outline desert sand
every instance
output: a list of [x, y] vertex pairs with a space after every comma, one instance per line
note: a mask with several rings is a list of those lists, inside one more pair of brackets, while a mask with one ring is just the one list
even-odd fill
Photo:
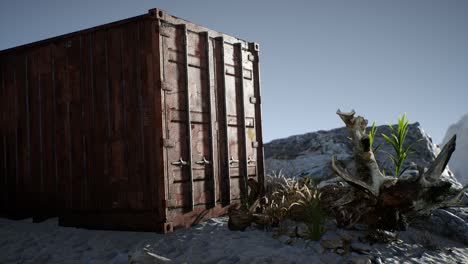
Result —
[[173, 233], [164, 235], [148, 232], [131, 232], [90, 230], [58, 226], [57, 219], [50, 219], [41, 223], [32, 223], [30, 219], [19, 221], [0, 219], [0, 263], [345, 263], [371, 260], [375, 263], [468, 263], [468, 246], [439, 236], [429, 234], [431, 242], [427, 243], [422, 231], [411, 228], [407, 231], [399, 233], [400, 240], [391, 244], [368, 244], [359, 242], [359, 238], [363, 235], [363, 231], [353, 230], [330, 230], [331, 234], [345, 232], [354, 238], [352, 247], [359, 249], [360, 253], [354, 251], [342, 256], [330, 250], [325, 250], [320, 243], [297, 238], [292, 239], [286, 236], [279, 236], [273, 231], [260, 230], [254, 227], [248, 228], [245, 232], [231, 231], [227, 228], [227, 218], [223, 217], [209, 220], [188, 229], [179, 229]]

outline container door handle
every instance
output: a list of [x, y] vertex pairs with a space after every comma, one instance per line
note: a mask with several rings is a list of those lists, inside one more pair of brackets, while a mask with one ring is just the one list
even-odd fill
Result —
[[189, 165], [188, 164], [188, 162], [183, 160], [181, 157], [179, 160], [171, 162], [171, 164], [177, 166], [181, 167]]
[[231, 165], [237, 163], [239, 163], [239, 160], [237, 160], [232, 157], [231, 157], [229, 161], [230, 166]]
[[196, 161], [195, 163], [201, 165], [206, 166], [204, 165], [209, 165], [210, 163], [210, 161], [206, 160], [205, 156], [203, 156], [203, 157], [200, 161]]
[[248, 159], [247, 163], [249, 164], [257, 162], [256, 161], [256, 160], [251, 158], [251, 156], [249, 156]]

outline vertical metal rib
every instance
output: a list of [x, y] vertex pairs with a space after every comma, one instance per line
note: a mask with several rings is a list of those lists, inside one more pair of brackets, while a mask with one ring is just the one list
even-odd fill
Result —
[[214, 100], [212, 96], [211, 73], [210, 60], [213, 56], [212, 50], [210, 44], [210, 38], [208, 32], [202, 32], [205, 39], [205, 46], [206, 68], [206, 85], [208, 93], [209, 118], [209, 138], [210, 142], [211, 164], [211, 185], [212, 199], [211, 203], [214, 208], [216, 205], [216, 181], [214, 168], [215, 168], [214, 164], [215, 160], [214, 149], [214, 143], [213, 118], [212, 114], [213, 112], [213, 104]]
[[242, 183], [241, 181], [242, 200], [246, 199], [248, 195], [247, 183], [248, 175], [248, 166], [247, 147], [246, 124], [246, 113], [244, 89], [243, 61], [242, 43], [236, 43], [235, 46], [237, 50], [238, 56], [238, 62], [239, 78], [239, 85], [241, 104], [240, 103], [241, 109], [241, 118], [242, 120], [240, 125], [242, 126], [243, 151], [242, 170]]
[[[119, 57], [120, 63], [120, 78], [119, 85], [120, 83], [121, 101], [121, 110], [123, 121], [123, 129], [122, 133], [124, 148], [124, 172], [127, 183], [129, 178], [129, 163], [128, 128], [127, 99], [126, 95], [128, 87], [128, 83], [126, 79], [124, 71], [125, 71], [124, 66], [125, 61], [124, 58], [124, 30], [121, 30], [120, 33]], [[124, 195], [125, 199], [129, 199], [127, 195]]]
[[94, 52], [93, 47], [96, 40], [94, 38], [95, 34], [89, 34], [89, 55], [88, 59], [89, 67], [89, 86], [91, 90], [91, 122], [89, 125], [89, 138], [88, 142], [89, 148], [86, 150], [90, 153], [88, 158], [90, 162], [91, 172], [88, 176], [90, 180], [87, 180], [88, 199], [89, 203], [88, 206], [94, 204], [93, 193], [93, 186], [95, 186], [95, 180], [92, 176], [97, 167], [96, 166], [95, 156], [93, 156], [93, 141], [95, 142], [93, 139], [96, 126], [96, 116], [95, 118], [96, 112], [96, 83], [94, 71]]
[[56, 71], [55, 56], [55, 49], [51, 49], [51, 68], [52, 90], [53, 94], [52, 95], [53, 113], [52, 117], [51, 117], [53, 121], [53, 131], [52, 135], [54, 135], [53, 138], [53, 146], [54, 168], [54, 175], [55, 183], [54, 194], [58, 196], [59, 191], [58, 188], [58, 166], [57, 143], [56, 135], [57, 127], [57, 89], [55, 71]]
[[[20, 171], [19, 162], [19, 138], [18, 134], [20, 129], [19, 122], [17, 122], [15, 126], [15, 182], [15, 186], [19, 186], [19, 169]], [[15, 103], [19, 105], [20, 96], [21, 94], [17, 86], [17, 74], [18, 70], [15, 66], [14, 68], [13, 77], [13, 86], [16, 92], [16, 97]], [[17, 111], [18, 117], [17, 121], [19, 121], [20, 111], [19, 107], [17, 106], [15, 111]]]
[[[37, 96], [38, 106], [39, 104], [37, 111], [38, 112], [39, 130], [39, 171], [40, 185], [39, 189], [41, 193], [40, 192], [41, 197], [45, 192], [44, 181], [44, 161], [43, 144], [44, 146], [43, 137], [43, 124], [42, 111], [43, 109], [42, 104], [43, 106], [42, 97], [42, 92], [43, 88], [41, 84], [41, 76], [39, 73], [37, 79], [38, 77], [37, 92], [38, 92]], [[39, 200], [40, 204], [41, 200]]]
[[225, 132], [223, 139], [224, 151], [224, 167], [222, 173], [220, 174], [224, 176], [223, 183], [224, 181], [222, 190], [223, 191], [222, 198], [222, 205], [225, 206], [231, 204], [230, 172], [230, 164], [229, 155], [230, 151], [229, 146], [228, 120], [227, 105], [227, 93], [225, 77], [226, 71], [225, 64], [224, 37], [218, 37], [217, 39], [219, 46], [220, 58], [219, 62], [220, 70], [219, 69], [221, 79], [218, 85], [222, 87], [223, 91], [222, 96], [223, 106], [222, 104], [223, 112], [223, 128]]
[[190, 199], [189, 206], [190, 210], [193, 210], [194, 206], [193, 191], [193, 181], [192, 158], [192, 145], [191, 126], [190, 103], [189, 75], [188, 52], [188, 43], [187, 28], [185, 24], [182, 24], [181, 26], [183, 33], [184, 55], [184, 67], [185, 79], [186, 101], [186, 107], [187, 131], [186, 129], [187, 144], [189, 179], [189, 193], [190, 191], [189, 198]]
[[[8, 180], [7, 159], [7, 150], [6, 143], [7, 145], [6, 136], [6, 130], [2, 138], [3, 148], [1, 151], [3, 151], [3, 159], [4, 157], [3, 164], [3, 175], [2, 175], [4, 183], [5, 189], [1, 190], [7, 192], [8, 188]], [[5, 78], [4, 69], [1, 69], [1, 91], [0, 95], [5, 97], [2, 98], [7, 98], [7, 94], [5, 90]], [[7, 117], [3, 115], [1, 116], [2, 118], [1, 123], [5, 125]], [[6, 196], [6, 201], [5, 201], [7, 205], [10, 204], [9, 199], [8, 201], [9, 195], [8, 193]], [[8, 108], [4, 105], [1, 105], [6, 108], [2, 109], [6, 113]]]
[[[85, 101], [81, 100], [81, 109], [80, 122], [82, 129], [87, 131], [81, 132], [81, 147], [82, 145], [81, 153], [83, 165], [83, 178], [80, 188], [81, 189], [80, 196], [80, 206], [86, 207], [86, 200], [88, 189], [88, 175], [87, 152], [87, 138], [86, 136], [89, 131], [88, 126], [84, 124], [85, 116], [85, 107], [84, 102]], [[85, 87], [84, 80], [84, 56], [83, 51], [84, 47], [83, 40], [83, 36], [80, 36], [80, 92], [80, 96], [83, 97], [84, 90], [86, 86]], [[90, 100], [87, 97], [86, 100]]]
[[[17, 105], [15, 108], [15, 112], [17, 113], [18, 117], [16, 118], [15, 131], [15, 155], [14, 153], [15, 161], [15, 177], [13, 181], [15, 188], [19, 187], [20, 168], [19, 161], [19, 137], [20, 123], [19, 125], [21, 111]], [[18, 88], [17, 79], [17, 74], [18, 70], [16, 66], [12, 69], [14, 69], [13, 74], [13, 86], [15, 90], [15, 98], [16, 96], [14, 103], [18, 105], [20, 104], [21, 93]], [[8, 204], [12, 204], [9, 201], [10, 198], [7, 197], [7, 200]], [[4, 77], [3, 80], [4, 82]], [[9, 185], [4, 185], [7, 186]]]
[[[7, 191], [8, 189], [8, 175], [7, 156], [7, 145], [6, 132], [3, 136], [3, 150], [0, 151], [3, 151], [3, 157], [4, 159], [3, 164], [4, 166], [3, 165], [4, 174], [3, 172], [5, 190], [3, 191]], [[7, 201], [6, 199], [7, 204], [9, 203], [8, 199], [9, 195], [7, 195]], [[11, 206], [15, 206], [17, 205], [13, 205]], [[11, 191], [13, 190], [8, 190]], [[3, 90], [4, 92], [4, 89]]]
[[29, 87], [30, 89], [29, 80], [29, 75], [28, 68], [29, 58], [26, 54], [25, 57], [25, 85], [24, 87], [26, 96], [25, 97], [26, 124], [27, 146], [27, 173], [28, 181], [32, 181], [31, 156], [31, 128], [30, 119], [31, 121], [30, 105], [29, 92], [30, 94]]
[[255, 106], [255, 115], [256, 121], [255, 125], [256, 133], [255, 131], [258, 144], [256, 151], [257, 151], [257, 169], [256, 173], [260, 184], [264, 185], [265, 170], [264, 159], [264, 148], [263, 144], [262, 123], [262, 116], [261, 97], [260, 74], [259, 51], [259, 47], [257, 43], [249, 43], [249, 48], [252, 53], [255, 57], [253, 64], [254, 88], [254, 95], [258, 98], [257, 103]]
[[94, 45], [95, 41], [94, 37], [95, 33], [90, 33], [88, 43], [89, 47], [88, 50], [89, 52], [88, 56], [89, 64], [89, 85], [91, 93], [91, 120], [89, 124], [89, 132], [88, 130], [89, 139], [87, 143], [87, 153], [89, 153], [88, 158], [89, 160], [90, 174], [88, 174], [89, 180], [87, 180], [87, 185], [86, 189], [88, 192], [88, 199], [89, 205], [95, 204], [92, 198], [93, 192], [93, 186], [95, 186], [95, 177], [96, 166], [96, 162], [94, 157], [93, 150], [95, 150], [93, 142], [97, 142], [94, 139], [94, 133], [96, 130], [96, 81], [94, 73]]

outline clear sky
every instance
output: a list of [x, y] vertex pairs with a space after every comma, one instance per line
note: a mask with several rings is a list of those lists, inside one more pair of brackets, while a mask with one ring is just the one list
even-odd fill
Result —
[[299, 1], [251, 0], [224, 1], [220, 0], [49, 0], [0, 0], [0, 50], [145, 13], [151, 8], [159, 7], [171, 14], [228, 34], [260, 43], [264, 126], [264, 141], [311, 131], [334, 128], [343, 125], [335, 113], [338, 107], [345, 111], [353, 108], [371, 121], [375, 119], [379, 125], [394, 121], [405, 111], [411, 121], [419, 121], [437, 144], [441, 141], [448, 126], [456, 121], [468, 111], [468, 0], [352, 0]]

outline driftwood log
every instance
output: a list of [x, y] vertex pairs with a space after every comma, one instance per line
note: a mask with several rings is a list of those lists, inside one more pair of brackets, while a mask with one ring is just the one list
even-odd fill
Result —
[[[360, 116], [355, 116], [355, 112], [342, 112], [338, 109], [337, 113], [349, 130], [354, 147], [354, 168], [352, 172], [342, 167], [336, 157], [332, 157], [332, 167], [335, 173], [349, 185], [326, 185], [320, 189], [321, 196], [320, 203], [323, 209], [336, 219], [339, 226], [349, 228], [358, 223], [364, 223], [375, 229], [398, 230], [404, 230], [410, 221], [420, 217], [427, 217], [436, 208], [468, 206], [462, 200], [466, 188], [459, 188], [441, 177], [451, 156], [455, 149], [456, 141], [456, 136], [452, 137], [428, 169], [418, 167], [419, 174], [411, 177], [398, 177], [382, 175], [370, 145], [369, 137], [366, 131], [368, 121]], [[228, 226], [232, 230], [244, 230], [253, 223], [263, 226], [277, 223], [263, 210], [258, 210], [268, 201], [268, 197], [263, 197], [264, 189], [256, 182], [248, 182], [254, 197], [249, 198], [255, 201], [250, 208], [233, 207], [228, 210], [229, 220]]]
[[336, 157], [332, 157], [332, 167], [335, 173], [351, 186], [327, 186], [323, 188], [322, 202], [329, 212], [335, 216], [340, 226], [350, 227], [359, 222], [367, 224], [372, 227], [395, 230], [404, 230], [408, 222], [416, 218], [429, 215], [434, 209], [446, 207], [458, 207], [467, 205], [462, 200], [465, 188], [457, 188], [450, 182], [440, 177], [455, 149], [456, 141], [456, 135], [451, 138], [428, 169], [418, 168], [419, 175], [411, 177], [396, 177], [382, 175], [370, 145], [369, 137], [366, 132], [368, 121], [360, 116], [355, 116], [355, 112], [342, 112], [338, 109], [337, 113], [343, 121], [350, 133], [354, 146], [354, 153], [355, 171], [351, 172], [342, 167]]

